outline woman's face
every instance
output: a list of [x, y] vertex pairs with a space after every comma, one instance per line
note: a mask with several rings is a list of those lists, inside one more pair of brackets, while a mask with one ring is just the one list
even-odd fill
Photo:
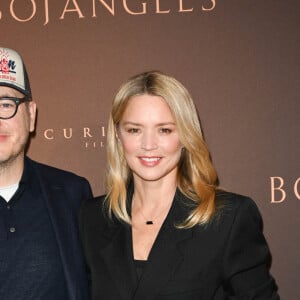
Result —
[[122, 145], [125, 157], [130, 169], [131, 169], [135, 180], [149, 181], [170, 180], [170, 182], [175, 183], [176, 179], [178, 164], [180, 159], [182, 146], [178, 134], [174, 118], [169, 107], [162, 97], [145, 94], [132, 97], [128, 103], [120, 122], [118, 130], [118, 137]]

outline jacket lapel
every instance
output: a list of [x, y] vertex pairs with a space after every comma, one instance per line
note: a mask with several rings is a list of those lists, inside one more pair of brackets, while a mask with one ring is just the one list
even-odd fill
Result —
[[[181, 251], [181, 247], [184, 245], [184, 241], [192, 237], [192, 230], [176, 229], [174, 223], [181, 221], [185, 218], [189, 210], [182, 203], [182, 194], [177, 190], [171, 209], [166, 219], [163, 224], [150, 253], [147, 265], [145, 269], [142, 277], [138, 283], [137, 275], [135, 270], [132, 245], [132, 235], [131, 226], [117, 223], [111, 227], [108, 226], [104, 231], [106, 233], [104, 238], [107, 242], [107, 246], [101, 251], [101, 255], [110, 274], [116, 288], [120, 295], [120, 300], [126, 300], [130, 299], [137, 300], [152, 300], [164, 287], [183, 259]], [[131, 197], [129, 197], [129, 204], [131, 201]]]
[[137, 284], [137, 276], [134, 268], [133, 257], [132, 244], [131, 229], [129, 225], [123, 225], [119, 224], [113, 233], [110, 229], [106, 231], [110, 237], [110, 241], [108, 245], [101, 251], [101, 255], [104, 261], [114, 283], [119, 292], [121, 297], [120, 299], [128, 300], [133, 298], [134, 291]]
[[61, 258], [70, 300], [86, 299], [85, 296], [78, 294], [80, 290], [79, 285], [80, 287], [83, 283], [78, 282], [76, 275], [80, 273], [80, 270], [78, 273], [78, 255], [80, 255], [78, 247], [75, 243], [78, 235], [75, 231], [77, 227], [77, 223], [76, 222], [70, 213], [70, 208], [66, 203], [65, 199], [63, 199], [65, 190], [60, 186], [48, 184], [47, 180], [42, 180], [42, 175], [37, 167], [35, 168], [41, 189], [42, 195], [45, 201], [53, 227]]
[[50, 216], [53, 226], [61, 257], [65, 275], [67, 285], [70, 297], [70, 299], [76, 299], [76, 287], [73, 286], [73, 283], [76, 282], [75, 274], [77, 273], [75, 266], [76, 266], [76, 262], [74, 257], [74, 253], [75, 249], [71, 250], [74, 243], [73, 239], [74, 235], [72, 228], [76, 228], [76, 224], [72, 223], [71, 218], [66, 217], [71, 214], [69, 213], [65, 204], [64, 206], [65, 201], [59, 201], [62, 194], [63, 196], [63, 191], [59, 188], [51, 188], [53, 189], [48, 189], [47, 193], [44, 193]]
[[192, 230], [178, 229], [175, 228], [174, 224], [182, 220], [186, 217], [188, 210], [184, 208], [181, 202], [181, 198], [183, 197], [179, 191], [177, 191], [170, 211], [164, 223], [163, 224], [155, 242], [151, 250], [147, 264], [137, 290], [133, 299], [141, 299], [145, 300], [150, 299], [155, 299], [155, 296], [164, 288], [174, 272], [183, 259], [180, 248], [185, 240], [192, 237]]

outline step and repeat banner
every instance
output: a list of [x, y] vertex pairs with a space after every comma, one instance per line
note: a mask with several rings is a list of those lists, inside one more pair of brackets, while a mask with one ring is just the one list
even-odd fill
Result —
[[90, 180], [95, 196], [104, 193], [105, 157], [107, 122], [112, 100], [120, 84], [133, 75], [146, 70], [160, 70], [175, 77], [189, 89], [198, 108], [206, 140], [219, 175], [221, 186], [232, 191], [251, 196], [260, 208], [264, 221], [264, 229], [273, 257], [272, 272], [278, 283], [282, 300], [300, 300], [299, 282], [300, 258], [300, 120], [299, 80], [300, 52], [300, 1], [294, 0], [1, 0], [0, 5], [0, 46], [16, 49], [21, 53], [27, 66], [34, 98], [38, 106], [38, 117], [36, 131], [29, 146], [28, 155], [36, 160], [78, 173]]

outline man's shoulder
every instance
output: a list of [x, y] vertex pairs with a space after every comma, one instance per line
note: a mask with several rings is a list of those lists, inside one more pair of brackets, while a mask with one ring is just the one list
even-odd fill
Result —
[[50, 179], [52, 178], [55, 180], [63, 179], [65, 181], [69, 181], [79, 180], [81, 181], [86, 179], [79, 175], [72, 172], [49, 165], [33, 160], [27, 157], [26, 156], [26, 161], [25, 163], [29, 165], [37, 171], [41, 176], [46, 177]]

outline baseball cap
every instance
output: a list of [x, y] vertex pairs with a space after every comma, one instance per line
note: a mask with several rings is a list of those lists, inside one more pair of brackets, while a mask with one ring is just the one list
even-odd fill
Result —
[[0, 47], [0, 86], [5, 86], [13, 88], [19, 91], [29, 98], [33, 97], [32, 96], [28, 77], [24, 63], [20, 55], [15, 50], [7, 48]]

